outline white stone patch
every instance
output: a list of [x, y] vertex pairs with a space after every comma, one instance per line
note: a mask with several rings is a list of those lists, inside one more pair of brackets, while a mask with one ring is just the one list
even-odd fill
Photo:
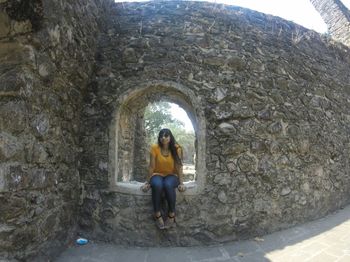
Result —
[[107, 170], [108, 168], [108, 163], [106, 162], [99, 162], [99, 169], [102, 170]]
[[49, 31], [49, 35], [50, 37], [52, 42], [58, 44], [59, 44], [60, 40], [60, 36], [59, 25], [56, 25], [54, 29], [50, 29]]
[[34, 50], [33, 46], [29, 45], [25, 45], [24, 47], [28, 52], [28, 57], [29, 57], [31, 61], [33, 66], [37, 65], [36, 64], [35, 50]]
[[302, 186], [302, 188], [305, 193], [309, 193], [310, 191], [310, 187], [308, 183], [309, 182], [305, 182]]
[[33, 122], [33, 125], [38, 134], [39, 135], [43, 136], [44, 135], [47, 133], [50, 127], [50, 125], [49, 120], [45, 114], [41, 114], [36, 116]]
[[189, 81], [192, 81], [194, 76], [193, 73], [189, 73], [188, 78]]
[[16, 228], [17, 227], [6, 225], [8, 224], [0, 224], [0, 233], [9, 233], [15, 230]]
[[224, 191], [220, 191], [218, 195], [218, 198], [221, 203], [226, 203], [227, 201], [227, 197], [225, 192]]
[[215, 86], [211, 85], [207, 83], [204, 83], [203, 81], [203, 86], [204, 86], [211, 90], [215, 89]]
[[219, 101], [223, 100], [226, 96], [227, 94], [227, 90], [225, 90], [222, 88], [217, 88], [215, 92], [216, 100], [216, 101], [220, 102]]
[[323, 167], [319, 166], [320, 167], [315, 168], [314, 173], [313, 175], [321, 177], [325, 176], [324, 175]]
[[235, 83], [233, 86], [237, 88], [240, 88], [241, 86], [242, 85], [238, 82], [239, 83]]
[[73, 42], [72, 32], [72, 28], [68, 28], [67, 31], [67, 37], [69, 41], [69, 42]]
[[299, 202], [301, 205], [305, 205], [307, 202], [306, 198], [303, 196], [302, 196], [299, 201]]
[[220, 129], [225, 133], [236, 132], [236, 131], [235, 127], [231, 124], [224, 122], [225, 123], [221, 123], [219, 126]]
[[44, 64], [40, 64], [42, 65], [39, 65], [39, 72], [40, 76], [45, 77], [49, 75], [49, 73], [45, 65]]
[[22, 179], [21, 175], [16, 175], [14, 176], [13, 177], [13, 181], [17, 184], [19, 184]]
[[232, 111], [224, 111], [219, 109], [221, 108], [218, 108], [214, 110], [215, 114], [218, 120], [219, 119], [223, 119], [228, 118], [232, 115]]
[[283, 196], [287, 195], [291, 193], [291, 189], [288, 187], [286, 187], [282, 189], [281, 194]]
[[258, 47], [257, 46], [257, 50], [259, 54], [264, 55], [265, 55], [263, 51]]

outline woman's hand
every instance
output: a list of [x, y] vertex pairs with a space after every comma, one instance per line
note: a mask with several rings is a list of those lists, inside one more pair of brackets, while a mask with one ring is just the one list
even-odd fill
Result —
[[184, 192], [186, 190], [186, 186], [183, 184], [179, 184], [178, 187], [179, 192]]
[[144, 192], [144, 193], [148, 192], [151, 186], [150, 185], [147, 181], [145, 184], [140, 187], [140, 190]]

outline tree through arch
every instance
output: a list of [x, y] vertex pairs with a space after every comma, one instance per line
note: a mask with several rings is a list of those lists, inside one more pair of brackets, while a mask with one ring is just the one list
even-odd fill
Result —
[[[183, 155], [183, 162], [184, 182], [195, 181], [195, 157], [196, 153], [195, 144], [195, 135], [193, 126], [185, 110], [176, 104], [162, 101], [159, 102], [149, 103], [145, 109], [144, 118], [144, 123], [146, 138], [146, 145], [148, 149], [152, 146], [150, 145], [157, 143], [158, 133], [162, 128], [167, 128], [171, 130], [178, 144], [182, 147]], [[144, 176], [133, 178], [137, 181], [143, 181], [147, 174]], [[150, 155], [146, 154], [147, 166]], [[182, 117], [176, 116], [174, 112], [180, 113]], [[143, 173], [141, 169], [140, 172], [134, 172], [139, 174]], [[187, 123], [190, 122], [190, 127]]]

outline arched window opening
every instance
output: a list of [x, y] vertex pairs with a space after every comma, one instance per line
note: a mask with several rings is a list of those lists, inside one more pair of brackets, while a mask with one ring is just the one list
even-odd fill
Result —
[[[176, 83], [168, 82], [158, 84], [153, 83], [149, 86], [141, 87], [131, 90], [119, 97], [116, 108], [115, 117], [111, 123], [110, 136], [110, 166], [109, 170], [111, 186], [116, 190], [121, 192], [137, 194], [144, 194], [139, 190], [139, 186], [145, 181], [148, 173], [150, 143], [157, 143], [156, 137], [161, 128], [166, 127], [171, 129], [179, 144], [183, 147], [184, 155], [184, 177], [188, 189], [184, 194], [196, 194], [202, 190], [205, 184], [206, 164], [206, 157], [205, 153], [206, 143], [205, 138], [206, 130], [204, 113], [199, 100], [190, 90]], [[162, 118], [158, 115], [161, 110], [168, 114], [166, 121], [160, 122], [155, 117]], [[153, 133], [150, 132], [150, 126], [153, 124]], [[152, 124], [150, 116], [154, 116]], [[181, 111], [180, 116], [176, 115]], [[154, 125], [157, 120], [158, 124]]]

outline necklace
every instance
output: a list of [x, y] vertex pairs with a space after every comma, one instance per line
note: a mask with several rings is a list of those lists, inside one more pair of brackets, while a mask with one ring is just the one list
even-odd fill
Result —
[[162, 156], [167, 157], [169, 156], [170, 151], [169, 150], [161, 149], [161, 152]]

